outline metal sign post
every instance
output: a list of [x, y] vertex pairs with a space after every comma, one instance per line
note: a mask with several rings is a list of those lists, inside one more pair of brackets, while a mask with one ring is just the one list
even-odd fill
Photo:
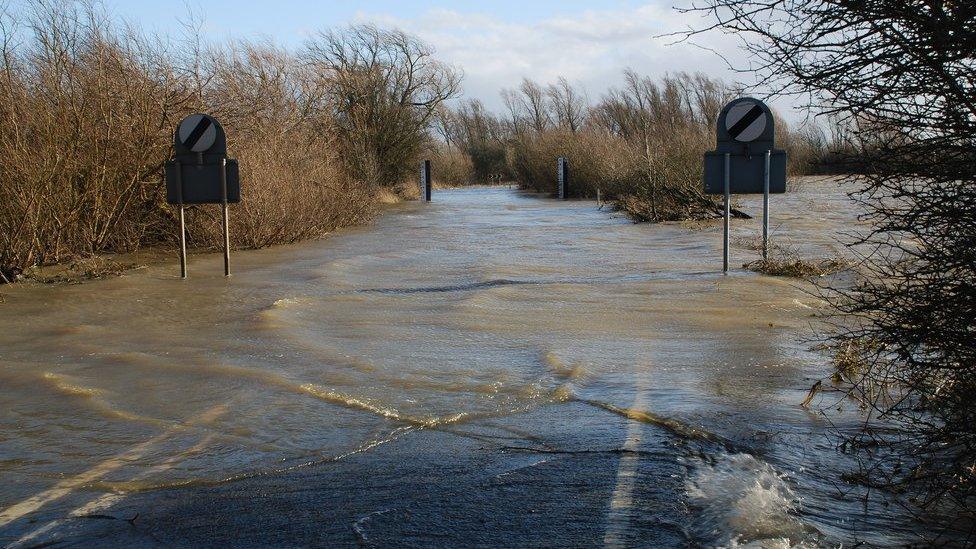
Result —
[[770, 193], [784, 193], [786, 189], [786, 151], [774, 149], [774, 119], [772, 113], [766, 105], [757, 99], [747, 97], [734, 100], [724, 107], [718, 118], [716, 151], [705, 152], [703, 180], [706, 194], [724, 195], [723, 272], [729, 271], [729, 256], [731, 201], [731, 194], [763, 194], [763, 258], [768, 259], [768, 205]]
[[729, 269], [730, 243], [730, 215], [731, 211], [730, 180], [730, 161], [731, 155], [727, 152], [724, 156], [725, 165], [724, 174], [724, 209], [723, 242], [723, 272], [727, 273]]
[[177, 202], [179, 205], [179, 239], [180, 251], [179, 255], [180, 263], [180, 273], [181, 279], [187, 279], [187, 273], [186, 243], [185, 220], [185, 208], [183, 204], [181, 174], [181, 168], [178, 161], [176, 161], [175, 177], [176, 181], [174, 182], [176, 189]]
[[185, 227], [185, 204], [220, 204], [222, 209], [223, 248], [224, 256], [224, 275], [229, 276], [230, 272], [229, 203], [240, 203], [239, 167], [237, 161], [226, 157], [226, 137], [222, 128], [216, 120], [206, 114], [193, 114], [181, 121], [174, 135], [174, 158], [167, 162], [165, 168], [168, 203], [179, 206], [180, 244], [180, 268], [181, 278], [187, 278], [186, 232]]
[[764, 261], [768, 259], [768, 231], [769, 209], [770, 166], [771, 155], [771, 151], [767, 149], [765, 156], [764, 183], [763, 219], [763, 241], [762, 256]]
[[228, 159], [224, 158], [221, 161], [220, 175], [222, 196], [222, 222], [224, 253], [224, 272], [225, 276], [230, 276], [230, 254], [229, 231], [229, 219], [227, 195], [227, 172], [226, 167]]

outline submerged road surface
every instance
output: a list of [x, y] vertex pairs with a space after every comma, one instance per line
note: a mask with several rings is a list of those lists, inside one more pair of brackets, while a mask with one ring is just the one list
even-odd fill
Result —
[[[500, 188], [476, 188], [436, 193], [434, 203], [398, 205], [369, 228], [349, 230], [322, 241], [233, 255], [234, 277], [224, 280], [218, 256], [190, 256], [190, 280], [179, 281], [175, 262], [76, 287], [12, 287], [0, 311], [0, 544], [16, 547], [79, 545], [578, 546], [827, 545], [855, 538], [875, 543], [904, 542], [915, 528], [892, 510], [867, 516], [837, 477], [849, 464], [835, 451], [824, 416], [799, 406], [812, 382], [828, 373], [828, 360], [810, 350], [811, 316], [821, 305], [802, 282], [737, 271], [722, 277], [720, 226], [636, 225], [589, 202], [547, 200]], [[801, 244], [804, 255], [835, 255], [832, 231], [851, 227], [852, 214], [842, 193], [831, 183], [813, 184], [773, 200], [773, 235]], [[735, 221], [734, 265], [757, 256], [743, 246], [758, 232], [758, 221]]]

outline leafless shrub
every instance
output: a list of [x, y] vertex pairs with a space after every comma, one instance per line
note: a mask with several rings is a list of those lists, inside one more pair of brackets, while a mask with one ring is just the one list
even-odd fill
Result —
[[471, 165], [473, 182], [485, 183], [498, 174], [508, 178], [509, 172], [506, 162], [506, 140], [509, 136], [505, 123], [488, 111], [479, 100], [473, 99], [464, 102], [455, 109], [441, 108], [437, 111], [434, 121], [435, 133], [448, 148], [461, 151], [469, 157]]
[[182, 89], [174, 83], [164, 50], [129, 29], [113, 29], [96, 9], [67, 2], [40, 2], [21, 20], [6, 14], [3, 18], [3, 70], [0, 79], [0, 171], [0, 265], [9, 268], [62, 260], [74, 254], [93, 253], [104, 249], [131, 250], [152, 235], [159, 214], [158, 193], [159, 168], [169, 146], [169, 132], [176, 114], [187, 101]]
[[[365, 222], [373, 214], [373, 196], [370, 186], [356, 181], [347, 175], [339, 155], [331, 115], [324, 100], [325, 93], [317, 76], [286, 51], [269, 44], [241, 43], [232, 48], [215, 53], [213, 78], [204, 96], [210, 111], [217, 114], [229, 135], [229, 154], [239, 159], [244, 183], [241, 204], [235, 208], [231, 221], [234, 244], [243, 247], [258, 248], [277, 243], [290, 242], [321, 236], [337, 228]], [[220, 246], [221, 231], [219, 220], [212, 209], [195, 208], [190, 223], [192, 241], [201, 245]]]
[[571, 173], [570, 191], [573, 196], [586, 197], [595, 197], [597, 188], [601, 189], [603, 196], [615, 196], [618, 190], [626, 189], [628, 176], [633, 172], [634, 160], [630, 150], [619, 141], [610, 139], [591, 129], [573, 132], [567, 130], [551, 130], [537, 134], [529, 133], [509, 144], [508, 157], [509, 167], [523, 186], [541, 192], [554, 192], [558, 185], [556, 164], [558, 156], [569, 158]]
[[850, 182], [873, 228], [851, 244], [862, 259], [854, 286], [827, 291], [837, 311], [834, 345], [855, 368], [846, 368], [849, 395], [863, 403], [868, 413], [861, 431], [841, 434], [843, 447], [862, 459], [860, 471], [847, 477], [867, 486], [906, 496], [904, 501], [969, 532], [968, 543], [976, 540], [976, 363], [976, 246], [976, 143], [976, 32], [972, 2], [833, 2], [821, 0], [703, 0], [695, 9], [712, 17], [716, 27], [739, 33], [752, 53], [761, 78], [784, 90], [812, 98], [845, 137], [844, 159], [865, 173]]
[[[190, 25], [186, 42], [174, 49], [127, 27], [120, 27], [93, 4], [63, 0], [41, 0], [15, 15], [6, 11], [0, 18], [0, 156], [0, 272], [9, 280], [26, 268], [106, 252], [128, 252], [140, 246], [175, 242], [174, 212], [164, 202], [161, 166], [171, 152], [173, 128], [180, 118], [194, 111], [213, 112], [227, 130], [229, 153], [241, 162], [243, 200], [231, 213], [233, 245], [255, 247], [319, 236], [342, 226], [364, 222], [372, 214], [378, 182], [398, 184], [408, 175], [415, 182], [414, 168], [430, 119], [442, 100], [456, 93], [460, 76], [434, 59], [431, 48], [402, 32], [360, 26], [341, 33], [325, 33], [298, 56], [268, 43], [204, 44]], [[219, 243], [219, 220], [215, 207], [190, 207], [187, 225], [191, 246], [211, 246]]]
[[659, 83], [628, 70], [623, 88], [611, 90], [594, 106], [582, 110], [582, 95], [562, 79], [545, 93], [541, 86], [526, 80], [519, 90], [502, 93], [510, 110], [506, 124], [510, 131], [508, 157], [510, 170], [520, 183], [535, 190], [551, 192], [556, 188], [555, 158], [566, 156], [571, 162], [571, 195], [594, 197], [598, 188], [602, 196], [618, 200], [618, 205], [640, 220], [659, 221], [714, 217], [720, 211], [717, 202], [701, 192], [702, 153], [714, 146], [715, 124], [719, 111], [732, 96], [732, 90], [719, 81], [704, 76], [681, 73], [664, 77]]

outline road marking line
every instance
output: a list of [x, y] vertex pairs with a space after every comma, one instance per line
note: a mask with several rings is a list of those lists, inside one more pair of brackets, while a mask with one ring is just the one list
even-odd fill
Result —
[[79, 488], [96, 480], [134, 460], [138, 459], [146, 455], [153, 446], [180, 431], [192, 425], [199, 423], [209, 423], [227, 411], [227, 404], [222, 404], [213, 407], [185, 423], [172, 427], [163, 433], [133, 447], [123, 453], [108, 459], [86, 471], [76, 476], [62, 481], [53, 487], [12, 506], [0, 512], [0, 528], [8, 525], [12, 522], [34, 512], [43, 506], [49, 503], [65, 497]]
[[[68, 518], [55, 519], [23, 536], [8, 547], [12, 548], [22, 546], [66, 523], [72, 518], [82, 517], [100, 512], [110, 508], [127, 497], [126, 493], [117, 492], [105, 494], [68, 513]], [[172, 468], [182, 458], [198, 452], [207, 446], [216, 436], [212, 433], [207, 435], [195, 445], [180, 453], [170, 457], [163, 462], [136, 476], [132, 480], [144, 479]]]
[[[625, 443], [623, 448], [630, 451], [623, 453], [619, 461], [615, 488], [611, 499], [604, 539], [604, 547], [626, 547], [630, 545], [627, 540], [627, 535], [630, 530], [630, 516], [629, 512], [633, 506], [633, 494], [637, 476], [637, 468], [639, 464], [639, 454], [633, 452], [639, 450], [644, 423], [629, 418]], [[636, 395], [631, 410], [642, 410], [646, 408], [648, 383], [645, 377], [639, 376], [636, 385]]]

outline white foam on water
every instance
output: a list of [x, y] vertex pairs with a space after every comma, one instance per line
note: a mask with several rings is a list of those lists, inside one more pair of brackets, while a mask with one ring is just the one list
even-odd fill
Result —
[[800, 499], [789, 485], [786, 476], [767, 463], [749, 454], [721, 454], [712, 464], [701, 463], [686, 484], [686, 490], [690, 501], [695, 507], [706, 537], [711, 538], [717, 547], [795, 548], [817, 546], [809, 544], [815, 530], [799, 520], [796, 515], [800, 505]]

